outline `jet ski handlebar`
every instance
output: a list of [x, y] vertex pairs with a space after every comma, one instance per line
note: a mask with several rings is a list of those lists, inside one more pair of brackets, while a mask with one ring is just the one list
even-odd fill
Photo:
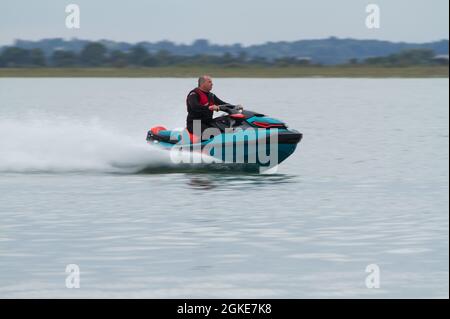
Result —
[[224, 104], [223, 105], [219, 105], [219, 109], [222, 111], [227, 113], [230, 114], [242, 113], [243, 109], [244, 108], [240, 105]]

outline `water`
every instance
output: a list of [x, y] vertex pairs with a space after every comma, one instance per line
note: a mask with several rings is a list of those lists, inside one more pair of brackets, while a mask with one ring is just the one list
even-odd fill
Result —
[[[448, 79], [216, 79], [215, 91], [221, 98], [287, 121], [290, 126], [305, 134], [297, 152], [280, 166], [275, 175], [261, 175], [232, 171], [185, 170], [171, 164], [167, 154], [144, 143], [149, 126], [163, 124], [172, 128], [183, 127], [185, 119], [184, 95], [194, 86], [194, 79], [0, 79], [0, 297], [12, 298], [45, 297], [206, 298], [344, 298], [449, 297], [449, 226], [448, 222], [449, 102]], [[77, 264], [81, 272], [80, 289], [66, 289], [67, 264]], [[366, 266], [376, 264], [380, 271], [380, 288], [368, 290]]]

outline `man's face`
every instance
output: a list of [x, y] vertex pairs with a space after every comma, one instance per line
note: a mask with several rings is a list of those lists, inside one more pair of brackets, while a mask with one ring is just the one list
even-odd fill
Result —
[[206, 77], [205, 80], [206, 81], [202, 84], [201, 88], [203, 91], [210, 92], [212, 90], [213, 84], [212, 79], [210, 77]]

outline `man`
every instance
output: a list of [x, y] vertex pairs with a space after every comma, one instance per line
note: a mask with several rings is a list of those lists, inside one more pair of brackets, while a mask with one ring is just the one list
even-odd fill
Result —
[[194, 132], [194, 121], [199, 121], [201, 124], [201, 132], [212, 126], [211, 124], [214, 111], [220, 112], [219, 105], [228, 104], [220, 99], [211, 92], [213, 85], [212, 80], [210, 76], [205, 75], [198, 78], [198, 87], [192, 90], [188, 95], [186, 103], [187, 103], [187, 129], [192, 135]]

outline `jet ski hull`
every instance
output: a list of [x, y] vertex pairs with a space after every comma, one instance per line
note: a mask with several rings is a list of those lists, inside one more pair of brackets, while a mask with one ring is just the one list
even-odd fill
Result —
[[204, 154], [213, 159], [226, 163], [246, 164], [269, 168], [280, 164], [293, 154], [302, 138], [302, 134], [295, 130], [288, 129], [285, 123], [273, 118], [268, 117], [263, 114], [238, 109], [231, 105], [223, 105], [220, 109], [230, 115], [215, 118], [211, 124], [213, 135], [203, 137], [201, 141], [186, 131], [170, 131], [162, 127], [154, 127], [148, 132], [147, 141], [164, 149], [175, 151], [175, 156], [180, 151]]
[[192, 144], [188, 139], [188, 135], [181, 137], [175, 133], [171, 133], [173, 140], [167, 139], [167, 132], [165, 137], [160, 135], [156, 135], [149, 132], [147, 139], [148, 142], [164, 149], [174, 151], [184, 151], [200, 153], [207, 155], [223, 163], [251, 164], [266, 167], [272, 167], [280, 164], [293, 154], [302, 138], [302, 134], [296, 131], [290, 130], [247, 130], [244, 131], [218, 135], [206, 141]]

